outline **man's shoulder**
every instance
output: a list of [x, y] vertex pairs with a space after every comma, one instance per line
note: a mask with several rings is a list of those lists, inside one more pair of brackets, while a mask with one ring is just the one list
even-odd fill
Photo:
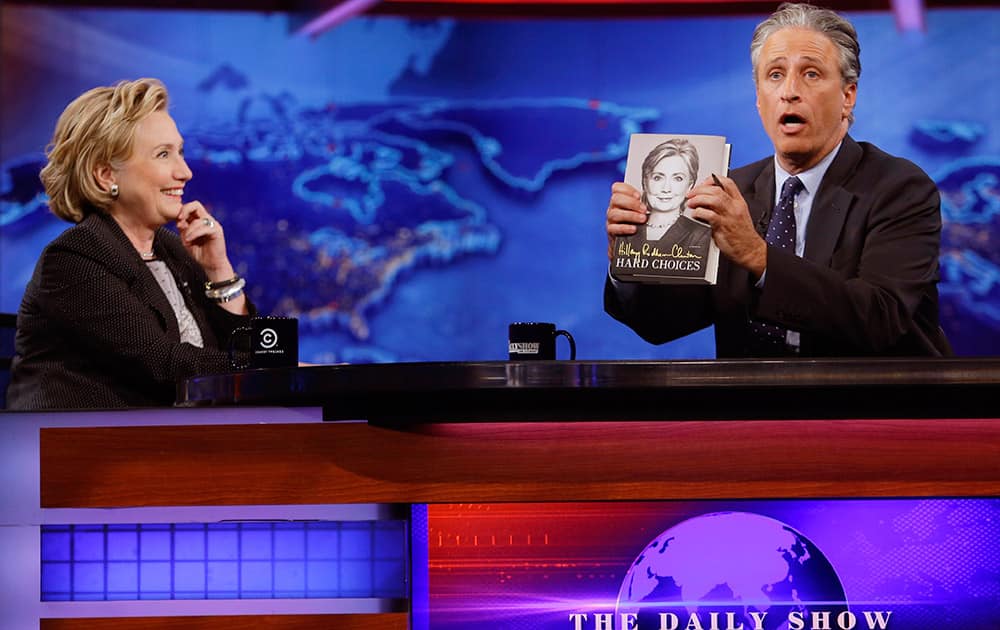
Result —
[[[893, 177], [931, 181], [929, 177], [923, 169], [909, 159], [894, 155], [869, 142], [857, 142], [847, 135], [844, 139], [839, 152], [827, 173], [831, 177], [842, 180], [859, 178], [863, 179]], [[742, 190], [746, 190], [759, 178], [764, 171], [773, 167], [775, 156], [771, 155], [731, 171], [730, 176]]]
[[915, 191], [919, 190], [936, 191], [936, 185], [931, 177], [919, 166], [909, 159], [892, 154], [869, 142], [852, 142], [851, 155], [847, 159], [842, 161], [839, 155], [828, 173], [828, 177], [850, 190], [880, 191], [886, 193], [903, 190]]
[[858, 162], [860, 168], [871, 167], [876, 165], [884, 169], [894, 169], [914, 173], [918, 173], [927, 176], [923, 169], [909, 159], [892, 154], [869, 142], [857, 142], [856, 144], [862, 152]]

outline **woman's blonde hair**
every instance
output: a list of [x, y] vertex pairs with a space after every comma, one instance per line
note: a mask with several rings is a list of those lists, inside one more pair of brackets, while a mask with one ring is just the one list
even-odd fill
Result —
[[97, 168], [106, 164], [119, 169], [132, 154], [135, 128], [140, 121], [153, 112], [167, 109], [169, 96], [162, 82], [156, 79], [143, 78], [133, 81], [124, 81], [112, 86], [94, 88], [81, 95], [68, 105], [59, 118], [51, 141], [46, 150], [48, 162], [39, 174], [49, 199], [49, 206], [54, 214], [64, 220], [76, 223], [95, 210], [106, 211], [112, 202], [110, 191], [102, 189], [94, 175]]

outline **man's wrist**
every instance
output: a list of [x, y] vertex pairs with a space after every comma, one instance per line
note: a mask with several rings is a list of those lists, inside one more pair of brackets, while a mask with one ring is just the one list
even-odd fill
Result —
[[763, 275], [767, 267], [767, 256], [768, 248], [765, 241], [761, 239], [749, 258], [746, 268], [750, 271], [754, 278], [760, 279]]

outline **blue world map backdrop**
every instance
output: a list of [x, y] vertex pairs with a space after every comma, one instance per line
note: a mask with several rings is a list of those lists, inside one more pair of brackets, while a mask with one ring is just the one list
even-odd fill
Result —
[[[250, 294], [263, 311], [300, 317], [302, 360], [317, 362], [465, 361], [506, 359], [506, 327], [512, 321], [551, 321], [575, 334], [580, 359], [709, 358], [715, 353], [710, 329], [660, 347], [649, 345], [602, 312], [602, 288], [607, 268], [604, 214], [611, 183], [621, 178], [628, 135], [636, 131], [725, 135], [733, 145], [733, 167], [772, 153], [757, 116], [748, 53], [749, 36], [761, 16], [662, 19], [482, 20], [357, 17], [312, 40], [296, 35], [289, 15], [235, 12], [76, 10], [1, 5], [2, 69], [0, 93], [0, 312], [14, 312], [44, 244], [69, 226], [50, 215], [37, 175], [56, 119], [64, 106], [84, 89], [150, 75], [166, 82], [194, 176], [184, 198], [201, 200], [225, 225], [232, 260], [249, 280]], [[849, 13], [860, 33], [863, 67], [853, 136], [915, 161], [937, 181], [943, 196], [942, 307], [943, 323], [959, 355], [1000, 354], [1000, 136], [997, 127], [1000, 9], [929, 10], [926, 33], [899, 32], [890, 13]]]

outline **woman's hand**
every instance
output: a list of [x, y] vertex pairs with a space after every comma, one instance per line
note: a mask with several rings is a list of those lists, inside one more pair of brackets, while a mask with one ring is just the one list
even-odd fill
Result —
[[180, 237], [184, 246], [194, 259], [204, 270], [210, 281], [221, 281], [232, 277], [234, 272], [227, 255], [223, 227], [211, 216], [200, 202], [193, 201], [183, 205], [176, 223]]
[[608, 237], [608, 255], [609, 261], [613, 259], [613, 248], [615, 236], [627, 236], [635, 234], [638, 228], [637, 226], [646, 222], [649, 209], [642, 203], [640, 192], [632, 185], [622, 182], [617, 182], [612, 185], [612, 193], [606, 213], [606, 230]]
[[[220, 282], [235, 277], [235, 271], [228, 258], [223, 227], [208, 212], [200, 202], [193, 201], [183, 205], [177, 219], [176, 225], [183, 244], [192, 257], [202, 268], [210, 282]], [[245, 295], [241, 294], [228, 302], [219, 302], [220, 307], [235, 314], [244, 314], [248, 313]]]

